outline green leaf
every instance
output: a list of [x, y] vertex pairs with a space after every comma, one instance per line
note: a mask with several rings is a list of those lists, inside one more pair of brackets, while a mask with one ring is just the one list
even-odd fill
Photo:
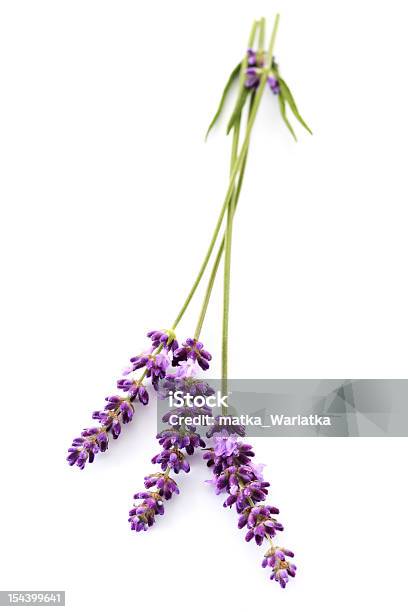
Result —
[[227, 96], [230, 89], [240, 72], [241, 66], [241, 61], [235, 68], [232, 72], [224, 88], [218, 108], [210, 124], [206, 134], [205, 139], [207, 139], [208, 135], [220, 116]]
[[250, 91], [244, 86], [242, 90], [241, 94], [238, 99], [235, 107], [228, 124], [227, 129], [227, 134], [229, 134], [231, 130], [240, 116], [248, 95]]
[[300, 114], [292, 94], [289, 88], [284, 80], [279, 76], [278, 79], [280, 87], [280, 95], [286, 100], [290, 107], [293, 114], [302, 126], [312, 135], [312, 131], [303, 119]]
[[297, 138], [292, 126], [289, 121], [287, 117], [286, 110], [286, 101], [284, 97], [280, 94], [278, 96], [278, 100], [281, 114], [282, 118], [293, 137], [296, 142]]

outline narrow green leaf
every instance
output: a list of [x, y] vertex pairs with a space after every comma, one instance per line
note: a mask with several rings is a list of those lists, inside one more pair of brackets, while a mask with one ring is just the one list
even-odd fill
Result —
[[207, 139], [208, 135], [218, 119], [221, 114], [225, 101], [229, 91], [235, 80], [238, 76], [240, 72], [241, 66], [241, 61], [235, 68], [232, 72], [224, 88], [218, 108], [210, 124], [206, 134], [205, 139]]
[[234, 126], [237, 120], [240, 116], [248, 95], [250, 91], [244, 86], [242, 90], [241, 94], [237, 101], [236, 105], [229, 121], [227, 128], [227, 135]]
[[312, 135], [312, 131], [303, 119], [300, 114], [292, 94], [289, 88], [284, 80], [280, 76], [278, 77], [281, 93], [281, 94], [285, 99], [288, 103], [290, 107], [293, 114], [302, 126]]
[[289, 121], [287, 117], [286, 110], [286, 101], [284, 97], [280, 94], [278, 96], [277, 95], [281, 114], [282, 118], [293, 137], [296, 142], [297, 138], [292, 126]]

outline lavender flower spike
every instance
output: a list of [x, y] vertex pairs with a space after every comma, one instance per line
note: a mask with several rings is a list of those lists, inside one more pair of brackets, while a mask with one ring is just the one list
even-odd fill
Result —
[[162, 515], [164, 512], [162, 497], [157, 493], [144, 492], [135, 494], [134, 498], [143, 500], [140, 504], [136, 506], [129, 511], [129, 521], [131, 525], [131, 529], [137, 532], [141, 531], [145, 531], [154, 524], [156, 515]]
[[[183, 417], [201, 414], [211, 414], [210, 410], [205, 407], [196, 408], [187, 406], [183, 406], [165, 414], [162, 418], [163, 422], [168, 422], [171, 414], [179, 416], [179, 423], [160, 432], [157, 436], [158, 441], [162, 448], [151, 460], [153, 464], [159, 464], [162, 471], [151, 474], [145, 477], [144, 482], [145, 488], [150, 490], [155, 487], [155, 490], [136, 494], [134, 498], [146, 500], [130, 510], [129, 519], [131, 529], [137, 531], [146, 530], [154, 524], [156, 515], [164, 513], [163, 500], [170, 500], [174, 494], [179, 494], [179, 489], [175, 480], [169, 476], [172, 471], [175, 475], [182, 471], [186, 473], [190, 472], [190, 466], [187, 456], [193, 455], [196, 449], [205, 447], [205, 443], [193, 426], [185, 425]], [[186, 372], [193, 375], [197, 367], [195, 363], [180, 362], [175, 374], [168, 374], [162, 385], [161, 396], [166, 397], [176, 389], [187, 391], [192, 395], [199, 395], [207, 397], [214, 393], [212, 389], [202, 381], [198, 380], [192, 376], [181, 376]], [[155, 496], [153, 502], [151, 497], [145, 496]], [[201, 345], [197, 350], [203, 350]]]
[[80, 469], [84, 468], [87, 462], [92, 463], [99, 452], [104, 452], [108, 449], [110, 433], [115, 440], [121, 433], [123, 425], [131, 422], [135, 412], [134, 404], [138, 402], [143, 405], [147, 405], [149, 401], [149, 394], [142, 381], [145, 376], [150, 377], [155, 388], [158, 386], [158, 381], [164, 377], [170, 364], [168, 353], [177, 349], [178, 344], [173, 330], [149, 331], [148, 336], [152, 342], [151, 348], [140, 356], [131, 359], [131, 367], [124, 371], [128, 374], [142, 367], [146, 368], [140, 379], [128, 378], [122, 378], [117, 381], [118, 389], [125, 392], [126, 396], [113, 395], [106, 398], [106, 404], [102, 410], [94, 411], [91, 417], [99, 422], [99, 427], [94, 427], [83, 430], [80, 437], [74, 439], [68, 451], [67, 460], [70, 466], [77, 465]]
[[108, 447], [108, 437], [105, 430], [102, 428], [92, 428], [83, 431], [80, 437], [74, 439], [71, 446], [68, 451], [67, 461], [71, 466], [76, 464], [80, 469], [84, 468], [87, 461], [92, 463], [96, 454], [99, 452], [105, 452]]
[[271, 578], [277, 581], [284, 588], [290, 576], [294, 577], [296, 572], [296, 566], [286, 561], [286, 556], [293, 557], [293, 553], [286, 549], [275, 547], [272, 540], [278, 532], [283, 531], [283, 525], [274, 517], [279, 513], [279, 509], [264, 503], [268, 493], [269, 483], [264, 480], [262, 474], [262, 466], [255, 465], [252, 461], [254, 454], [251, 445], [243, 443], [235, 436], [219, 436], [214, 439], [214, 447], [206, 450], [203, 455], [203, 459], [207, 461], [207, 466], [212, 468], [213, 474], [212, 482], [215, 486], [216, 494], [224, 492], [228, 494], [224, 502], [224, 507], [235, 507], [239, 515], [238, 524], [239, 529], [246, 528], [245, 540], [249, 542], [253, 539], [259, 547], [266, 540], [271, 544], [262, 565], [273, 568]]
[[289, 577], [295, 577], [297, 566], [287, 560], [286, 557], [293, 558], [295, 554], [291, 551], [284, 548], [272, 546], [267, 552], [262, 563], [262, 567], [271, 567], [273, 570], [269, 578], [278, 582], [282, 588], [285, 588], [288, 581], [289, 581]]
[[106, 397], [106, 404], [103, 410], [99, 411], [93, 411], [92, 418], [100, 422], [100, 427], [94, 427], [83, 430], [80, 437], [74, 439], [72, 444], [68, 451], [67, 461], [71, 466], [76, 464], [80, 469], [84, 468], [87, 462], [92, 463], [96, 455], [100, 452], [104, 452], [108, 449], [110, 433], [114, 439], [117, 439], [121, 433], [123, 424], [127, 424], [133, 419], [134, 411], [134, 407], [132, 401], [136, 401], [136, 397], [131, 401], [128, 397], [114, 396]]

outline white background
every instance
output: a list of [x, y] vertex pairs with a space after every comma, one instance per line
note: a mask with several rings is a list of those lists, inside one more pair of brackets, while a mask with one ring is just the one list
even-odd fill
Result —
[[[406, 9], [403, 2], [247, 1], [164, 2], [3, 0], [0, 6], [1, 285], [2, 408], [0, 558], [0, 589], [66, 589], [69, 610], [134, 610], [145, 602], [150, 610], [265, 609], [278, 606], [281, 611], [365, 609], [381, 611], [394, 599], [394, 611], [405, 610], [407, 527], [406, 439], [255, 439], [258, 461], [263, 463], [286, 530], [279, 541], [295, 550], [299, 576], [283, 592], [260, 566], [262, 551], [236, 530], [236, 515], [222, 508], [222, 502], [204, 482], [209, 472], [197, 456], [190, 475], [178, 478], [183, 493], [167, 505], [166, 515], [147, 534], [131, 534], [126, 517], [135, 491], [140, 490], [155, 450], [155, 406], [138, 410], [135, 420], [110, 450], [82, 472], [65, 464], [66, 447], [115, 388], [115, 380], [130, 356], [145, 348], [144, 334], [149, 328], [170, 326], [201, 260], [226, 189], [230, 142], [219, 127], [205, 145], [202, 137], [228, 74], [244, 50], [252, 18], [282, 12], [276, 51], [283, 75], [295, 93], [301, 111], [315, 132], [312, 138], [298, 128], [299, 144], [295, 144], [279, 119], [275, 98], [266, 94], [254, 132], [248, 168], [234, 231], [230, 371], [232, 377], [408, 377], [406, 148], [408, 122]], [[202, 337], [214, 356], [212, 374], [219, 375], [220, 296], [218, 284]], [[180, 328], [181, 337], [191, 335], [200, 301], [198, 296]]]

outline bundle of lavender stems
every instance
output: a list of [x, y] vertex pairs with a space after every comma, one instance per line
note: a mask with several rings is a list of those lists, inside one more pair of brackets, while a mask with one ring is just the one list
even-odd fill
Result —
[[[251, 29], [246, 53], [229, 77], [218, 108], [208, 130], [207, 136], [220, 117], [231, 89], [236, 86], [236, 100], [226, 133], [232, 132], [232, 145], [228, 188], [206, 253], [196, 278], [171, 327], [167, 329], [152, 330], [147, 335], [150, 342], [148, 349], [131, 358], [129, 366], [117, 382], [118, 392], [105, 398], [105, 406], [91, 415], [96, 425], [83, 430], [80, 436], [74, 439], [68, 451], [67, 462], [82, 469], [99, 454], [107, 451], [110, 443], [121, 435], [122, 427], [132, 422], [138, 406], [147, 406], [153, 394], [165, 397], [176, 390], [209, 399], [214, 392], [206, 382], [198, 377], [199, 370], [208, 371], [212, 358], [200, 338], [215, 280], [223, 259], [222, 356], [221, 377], [223, 394], [228, 396], [228, 349], [230, 297], [231, 252], [234, 216], [240, 195], [252, 131], [264, 93], [268, 92], [277, 99], [282, 119], [295, 139], [295, 133], [287, 115], [287, 107], [306, 130], [311, 131], [300, 115], [292, 94], [282, 77], [274, 56], [274, 50], [279, 20], [277, 14], [268, 46], [265, 52], [265, 19], [256, 20]], [[253, 448], [242, 439], [246, 432], [239, 426], [226, 427], [216, 416], [204, 440], [194, 426], [186, 425], [182, 417], [212, 414], [205, 400], [201, 408], [186, 404], [163, 415], [165, 429], [157, 435], [159, 451], [151, 460], [158, 470], [144, 477], [144, 490], [134, 495], [135, 501], [128, 518], [131, 529], [136, 532], [147, 531], [164, 512], [165, 503], [181, 491], [173, 475], [190, 472], [189, 457], [199, 449], [212, 474], [211, 482], [217, 494], [225, 494], [224, 507], [235, 507], [238, 515], [238, 529], [245, 529], [245, 541], [267, 546], [261, 566], [271, 569], [270, 578], [285, 588], [290, 576], [295, 577], [296, 567], [292, 562], [293, 552], [275, 544], [275, 536], [284, 529], [277, 517], [279, 509], [267, 503], [269, 483], [264, 480], [261, 466], [255, 465]], [[212, 264], [194, 334], [179, 345], [176, 331], [213, 257]], [[174, 426], [172, 415], [180, 417]], [[218, 251], [213, 255], [218, 242]]]

